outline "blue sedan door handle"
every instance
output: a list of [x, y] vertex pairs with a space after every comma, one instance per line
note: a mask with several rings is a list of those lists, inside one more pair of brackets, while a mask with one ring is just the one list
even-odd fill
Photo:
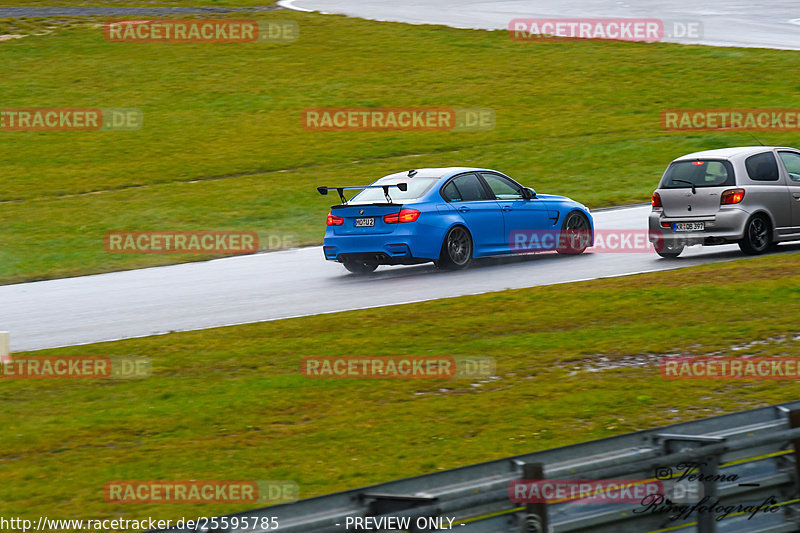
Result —
[[502, 206], [502, 211], [509, 212], [507, 211], [512, 211], [512, 207], [509, 205], [506, 205]]
[[464, 213], [470, 211], [470, 208], [467, 206], [460, 206], [458, 209], [458, 211]]

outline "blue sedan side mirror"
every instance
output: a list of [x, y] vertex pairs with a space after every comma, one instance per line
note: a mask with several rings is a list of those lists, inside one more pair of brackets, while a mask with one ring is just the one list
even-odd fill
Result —
[[534, 190], [528, 187], [524, 187], [522, 190], [523, 198], [526, 199], [531, 199], [536, 197], [536, 194]]

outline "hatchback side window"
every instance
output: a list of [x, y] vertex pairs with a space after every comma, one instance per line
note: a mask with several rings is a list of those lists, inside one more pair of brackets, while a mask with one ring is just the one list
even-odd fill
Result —
[[507, 200], [522, 199], [524, 198], [521, 190], [518, 186], [509, 180], [499, 175], [488, 173], [481, 173], [482, 176], [498, 200]]
[[781, 151], [779, 155], [788, 173], [790, 179], [796, 182], [800, 182], [800, 154], [792, 152], [787, 152]]
[[442, 190], [443, 196], [449, 201], [472, 201], [489, 200], [488, 196], [483, 186], [476, 175], [471, 173], [458, 176], [452, 180]]
[[766, 152], [748, 157], [745, 161], [745, 166], [750, 179], [754, 181], [776, 181], [779, 179], [778, 168], [774, 155], [770, 152]]

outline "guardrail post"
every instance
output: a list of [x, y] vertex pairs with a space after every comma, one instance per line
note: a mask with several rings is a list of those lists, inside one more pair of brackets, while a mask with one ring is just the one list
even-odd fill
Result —
[[[545, 533], [549, 532], [549, 527], [546, 502], [541, 502], [537, 503], [527, 503], [525, 507], [525, 517], [521, 531], [523, 533]], [[523, 466], [523, 479], [532, 481], [544, 479], [544, 467], [542, 463], [525, 463]]]
[[[800, 439], [796, 439], [791, 442], [794, 449], [795, 471], [795, 486], [797, 490], [797, 493], [800, 493]], [[800, 427], [800, 410], [790, 410], [788, 414], [789, 423], [792, 429]]]
[[[700, 462], [699, 471], [703, 478], [703, 495], [708, 497], [713, 501], [717, 495], [717, 482], [715, 479], [718, 473], [718, 456], [709, 456]], [[716, 533], [716, 520], [713, 512], [709, 509], [704, 511], [698, 511], [698, 516], [697, 520], [698, 528], [698, 533]]]
[[0, 364], [10, 362], [10, 349], [9, 332], [0, 332]]

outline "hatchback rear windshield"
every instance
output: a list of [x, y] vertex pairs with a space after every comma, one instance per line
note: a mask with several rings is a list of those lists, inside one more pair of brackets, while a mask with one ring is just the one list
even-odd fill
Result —
[[698, 187], [711, 187], [735, 185], [735, 177], [731, 163], [727, 161], [712, 160], [674, 161], [667, 170], [662, 181], [660, 188], [669, 189]]
[[[373, 185], [394, 185], [402, 182], [408, 184], [407, 191], [402, 191], [395, 187], [390, 187], [388, 191], [391, 198], [394, 203], [401, 203], [413, 201], [423, 196], [439, 178], [437, 177], [419, 177], [409, 178], [405, 176], [400, 177], [394, 176], [387, 176], [375, 182]], [[350, 203], [359, 204], [386, 203], [386, 199], [382, 188], [375, 189], [365, 189], [354, 197]]]

